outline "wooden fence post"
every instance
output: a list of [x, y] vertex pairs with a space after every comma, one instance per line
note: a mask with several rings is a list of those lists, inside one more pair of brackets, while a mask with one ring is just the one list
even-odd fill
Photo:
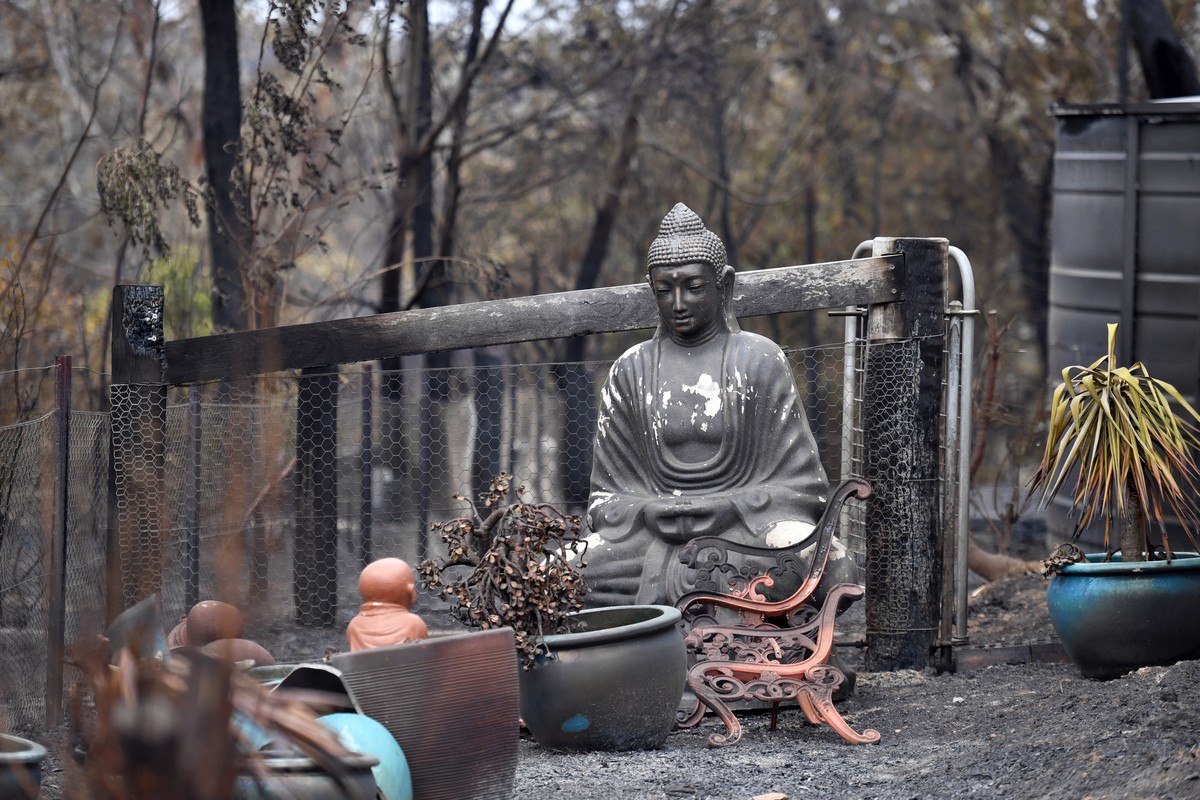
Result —
[[164, 479], [167, 388], [163, 382], [164, 335], [163, 330], [164, 294], [161, 286], [119, 285], [113, 289], [110, 402], [111, 411], [107, 553], [106, 611], [109, 621], [127, 607], [160, 590], [164, 531]]
[[905, 256], [905, 276], [899, 303], [872, 306], [868, 319], [864, 414], [864, 476], [875, 490], [866, 510], [867, 547], [866, 604], [868, 670], [922, 669], [929, 664], [940, 621], [941, 562], [939, 496], [940, 419], [943, 372], [944, 320], [948, 246], [946, 239], [880, 238], [873, 242], [873, 256], [901, 253]]

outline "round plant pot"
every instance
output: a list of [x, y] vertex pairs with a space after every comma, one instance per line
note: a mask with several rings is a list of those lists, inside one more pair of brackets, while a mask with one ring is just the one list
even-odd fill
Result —
[[1050, 581], [1047, 592], [1048, 613], [1065, 650], [1086, 678], [1112, 679], [1142, 666], [1165, 665], [1200, 656], [1200, 554], [1176, 553], [1172, 562], [1156, 561], [1121, 562], [1118, 555], [1113, 562], [1102, 563], [1103, 554], [1088, 554], [1087, 561], [1068, 565]]
[[572, 632], [544, 637], [550, 655], [540, 656], [536, 664], [520, 674], [520, 705], [522, 718], [537, 742], [550, 749], [571, 751], [652, 749], [661, 747], [674, 725], [685, 682], [687, 657], [682, 634], [677, 625], [682, 617], [676, 607], [653, 605], [631, 605], [585, 610], [571, 615]]
[[260, 754], [267, 775], [261, 777], [253, 775], [246, 770], [235, 780], [231, 795], [232, 800], [353, 800], [377, 800], [377, 785], [372, 769], [380, 763], [373, 755], [353, 754], [339, 759], [342, 770], [342, 784], [309, 757], [265, 751]]
[[9, 734], [0, 734], [0, 798], [10, 798], [17, 800], [37, 798], [40, 794], [41, 772], [41, 762], [47, 757], [47, 752], [43, 746], [33, 741]]

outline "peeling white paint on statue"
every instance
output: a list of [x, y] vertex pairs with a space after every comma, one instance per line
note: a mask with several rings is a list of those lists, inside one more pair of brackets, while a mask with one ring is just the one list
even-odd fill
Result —
[[690, 392], [701, 396], [705, 401], [704, 414], [711, 418], [716, 417], [720, 412], [722, 404], [721, 397], [721, 389], [718, 383], [708, 373], [704, 373], [699, 376], [696, 384], [692, 385], [683, 384], [682, 389], [686, 392]]
[[774, 523], [767, 529], [764, 540], [766, 546], [776, 548], [788, 547], [798, 543], [810, 536], [815, 529], [814, 524], [798, 520], [781, 520]]
[[610, 492], [594, 492], [591, 496], [588, 511], [590, 513], [597, 508], [612, 499], [614, 495]]

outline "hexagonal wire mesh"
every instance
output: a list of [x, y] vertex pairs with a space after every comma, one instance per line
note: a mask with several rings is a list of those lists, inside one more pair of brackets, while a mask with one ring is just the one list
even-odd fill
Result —
[[[37, 485], [49, 471], [44, 462], [49, 459], [53, 437], [53, 414], [0, 431], [0, 450], [9, 456], [0, 465], [0, 500], [4, 513], [0, 520], [0, 632], [3, 654], [20, 654], [36, 659], [33, 663], [44, 663], [46, 655], [46, 609], [42, 599], [41, 575], [46, 567], [44, 536], [47, 507]], [[41, 706], [30, 706], [44, 691], [44, 672], [30, 668], [28, 663], [5, 663], [4, 695], [11, 724], [27, 723]]]
[[[0, 428], [0, 728], [31, 728], [43, 724], [49, 648], [49, 618], [48, 577], [51, 565], [51, 532], [55, 523], [53, 464], [56, 418], [52, 412], [21, 424]], [[67, 543], [65, 573], [65, 640], [72, 643], [97, 630], [102, 621], [108, 451], [108, 414], [75, 411], [71, 416], [70, 459], [67, 468]], [[51, 367], [47, 380], [54, 381]]]
[[[580, 364], [471, 365], [437, 369], [374, 370], [371, 366], [260, 378], [235, 393], [218, 384], [173, 389], [163, 414], [144, 387], [115, 387], [112, 395], [118, 488], [118, 514], [138, 535], [124, 550], [123, 572], [127, 604], [161, 588], [165, 616], [172, 620], [198, 600], [218, 596], [238, 600], [249, 612], [248, 627], [262, 636], [289, 624], [342, 627], [358, 608], [357, 573], [370, 559], [395, 555], [413, 563], [439, 551], [440, 543], [429, 532], [429, 523], [458, 515], [465, 508], [456, 495], [477, 497], [500, 470], [510, 472], [526, 494], [578, 514], [586, 504], [597, 393], [609, 365], [605, 361]], [[828, 473], [840, 477], [843, 347], [839, 345], [788, 351]], [[165, 430], [158, 505], [146, 495], [160, 466], [145, 448], [156, 446], [157, 428]], [[146, 432], [127, 431], [116, 419], [148, 417]], [[854, 532], [848, 542], [853, 553], [864, 553], [861, 533]], [[161, 533], [148, 521], [161, 514]], [[146, 413], [129, 415], [130, 402]]]
[[[496, 471], [506, 468], [534, 495], [577, 511], [586, 500], [595, 391], [608, 367], [607, 363], [498, 365], [381, 372], [364, 365], [338, 373], [313, 372], [260, 378], [235, 388], [217, 384], [177, 388], [113, 386], [110, 413], [71, 413], [65, 639], [68, 645], [103, 628], [110, 427], [117, 473], [117, 523], [131, 533], [121, 571], [128, 604], [161, 586], [167, 623], [199, 599], [216, 596], [240, 598], [250, 613], [251, 635], [283, 636], [298, 623], [343, 626], [359, 605], [355, 578], [362, 562], [388, 554], [413, 560], [438, 550], [427, 523], [461, 512], [455, 493], [477, 494]], [[44, 682], [47, 648], [49, 531], [53, 523], [53, 418], [49, 415], [0, 429], [0, 643], [2, 720], [13, 726], [38, 724], [45, 705]], [[830, 477], [866, 476], [879, 492], [892, 492], [902, 458], [898, 449], [864, 476], [860, 402], [852, 405], [851, 436], [840, 443], [844, 350], [841, 344], [788, 351]], [[895, 363], [882, 384], [909, 381], [914, 362], [913, 341], [874, 346], [875, 356]], [[861, 565], [868, 558], [861, 504], [849, 513], [842, 534]], [[851, 350], [854, 398], [863, 397], [862, 343]], [[882, 606], [902, 629], [905, 611], [898, 603]], [[883, 440], [912, 441], [912, 431], [897, 431]], [[878, 552], [869, 557], [904, 561], [905, 554]], [[877, 384], [870, 391], [886, 393], [895, 387]]]

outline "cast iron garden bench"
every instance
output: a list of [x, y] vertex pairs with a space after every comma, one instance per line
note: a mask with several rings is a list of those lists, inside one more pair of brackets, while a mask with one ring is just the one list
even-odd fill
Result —
[[[685, 565], [697, 571], [697, 589], [682, 597], [676, 605], [683, 612], [687, 646], [694, 661], [687, 672], [687, 684], [696, 699], [695, 708], [679, 710], [678, 724], [682, 729], [696, 726], [708, 710], [715, 712], [726, 726], [728, 734], [714, 733], [707, 739], [710, 747], [733, 745], [742, 737], [742, 728], [731, 706], [741, 701], [754, 700], [772, 703], [771, 729], [775, 728], [778, 704], [797, 699], [809, 723], [829, 725], [851, 744], [879, 742], [880, 734], [871, 728], [857, 733], [834, 707], [833, 694], [845, 681], [844, 671], [830, 662], [837, 615], [843, 603], [863, 596], [863, 587], [846, 583], [831, 587], [821, 603], [813, 597], [826, 566], [844, 502], [853, 494], [863, 500], [872, 493], [867, 482], [852, 478], [841, 485], [828, 502], [817, 527], [817, 541], [810, 564], [793, 548], [770, 549], [737, 544], [713, 536], [694, 539], [679, 556]], [[762, 592], [778, 583], [786, 586], [788, 579], [800, 586], [784, 600], [770, 601]], [[774, 561], [768, 568], [736, 564], [738, 555], [758, 557], [758, 564]]]

